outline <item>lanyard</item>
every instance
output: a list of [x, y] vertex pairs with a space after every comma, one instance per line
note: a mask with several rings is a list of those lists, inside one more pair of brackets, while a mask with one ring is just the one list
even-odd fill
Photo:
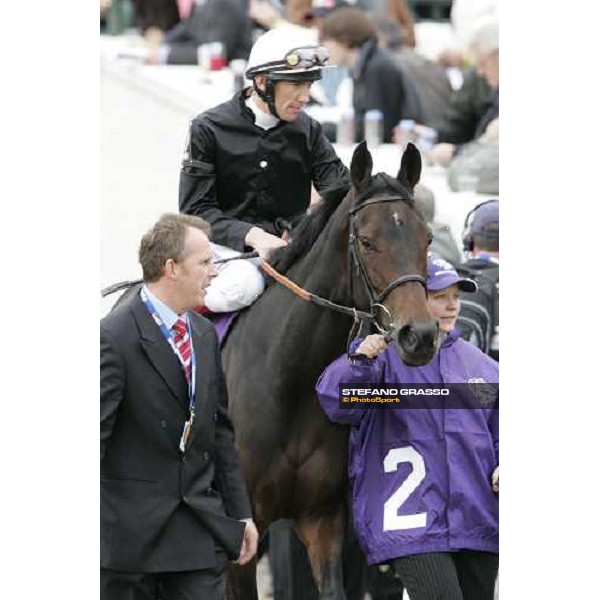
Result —
[[[191, 357], [191, 376], [188, 382], [189, 412], [190, 416], [184, 425], [182, 436], [180, 442], [180, 450], [184, 453], [186, 444], [195, 416], [195, 409], [196, 401], [195, 397], [196, 377], [196, 360], [191, 335], [191, 330], [188, 322], [188, 335], [190, 339]], [[166, 326], [143, 287], [142, 286], [140, 293], [141, 298], [149, 313], [159, 328], [164, 337], [179, 360], [185, 373], [184, 361], [182, 356], [174, 342], [173, 336]]]

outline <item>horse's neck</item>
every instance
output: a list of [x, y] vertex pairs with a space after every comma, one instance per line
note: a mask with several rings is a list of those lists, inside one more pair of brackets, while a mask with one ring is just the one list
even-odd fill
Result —
[[337, 208], [312, 247], [289, 271], [289, 277], [300, 286], [315, 294], [338, 302], [351, 303], [350, 275], [349, 270], [350, 265], [348, 244], [349, 238], [349, 223], [348, 218], [350, 200], [348, 196]]
[[[352, 307], [356, 305], [351, 284], [351, 265], [349, 255], [349, 209], [350, 201], [347, 197], [333, 214], [312, 248], [288, 271], [289, 278], [307, 291], [341, 305]], [[301, 347], [306, 346], [307, 330], [310, 331], [311, 347], [320, 349], [320, 353], [323, 358], [329, 355], [328, 359], [336, 356], [344, 349], [351, 322], [348, 316], [328, 308], [302, 302], [293, 304], [288, 315], [290, 322], [296, 322], [299, 313], [304, 313], [300, 320], [307, 319], [307, 328], [303, 330], [291, 327], [287, 331], [288, 341]], [[364, 309], [365, 305], [356, 307]]]

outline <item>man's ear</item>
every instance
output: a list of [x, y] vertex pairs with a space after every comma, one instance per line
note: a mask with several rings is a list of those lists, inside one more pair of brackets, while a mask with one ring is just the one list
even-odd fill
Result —
[[163, 273], [167, 278], [172, 279], [175, 277], [175, 261], [171, 258], [169, 258], [165, 263]]

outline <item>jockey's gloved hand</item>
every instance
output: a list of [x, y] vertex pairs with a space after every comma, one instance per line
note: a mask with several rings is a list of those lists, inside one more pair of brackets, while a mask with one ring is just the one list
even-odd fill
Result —
[[287, 246], [287, 241], [266, 232], [258, 227], [252, 227], [245, 236], [245, 244], [251, 247], [258, 252], [261, 257], [265, 260], [267, 259], [270, 252], [274, 249]]

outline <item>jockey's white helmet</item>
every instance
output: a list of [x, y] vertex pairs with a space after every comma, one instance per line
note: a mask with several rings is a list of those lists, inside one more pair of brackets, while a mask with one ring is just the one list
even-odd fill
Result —
[[258, 75], [266, 75], [273, 81], [283, 80], [288, 81], [314, 81], [321, 78], [321, 69], [327, 65], [329, 54], [326, 48], [317, 44], [314, 35], [311, 31], [297, 27], [283, 27], [268, 31], [259, 37], [254, 44], [251, 50], [247, 66], [246, 77], [252, 79]]

